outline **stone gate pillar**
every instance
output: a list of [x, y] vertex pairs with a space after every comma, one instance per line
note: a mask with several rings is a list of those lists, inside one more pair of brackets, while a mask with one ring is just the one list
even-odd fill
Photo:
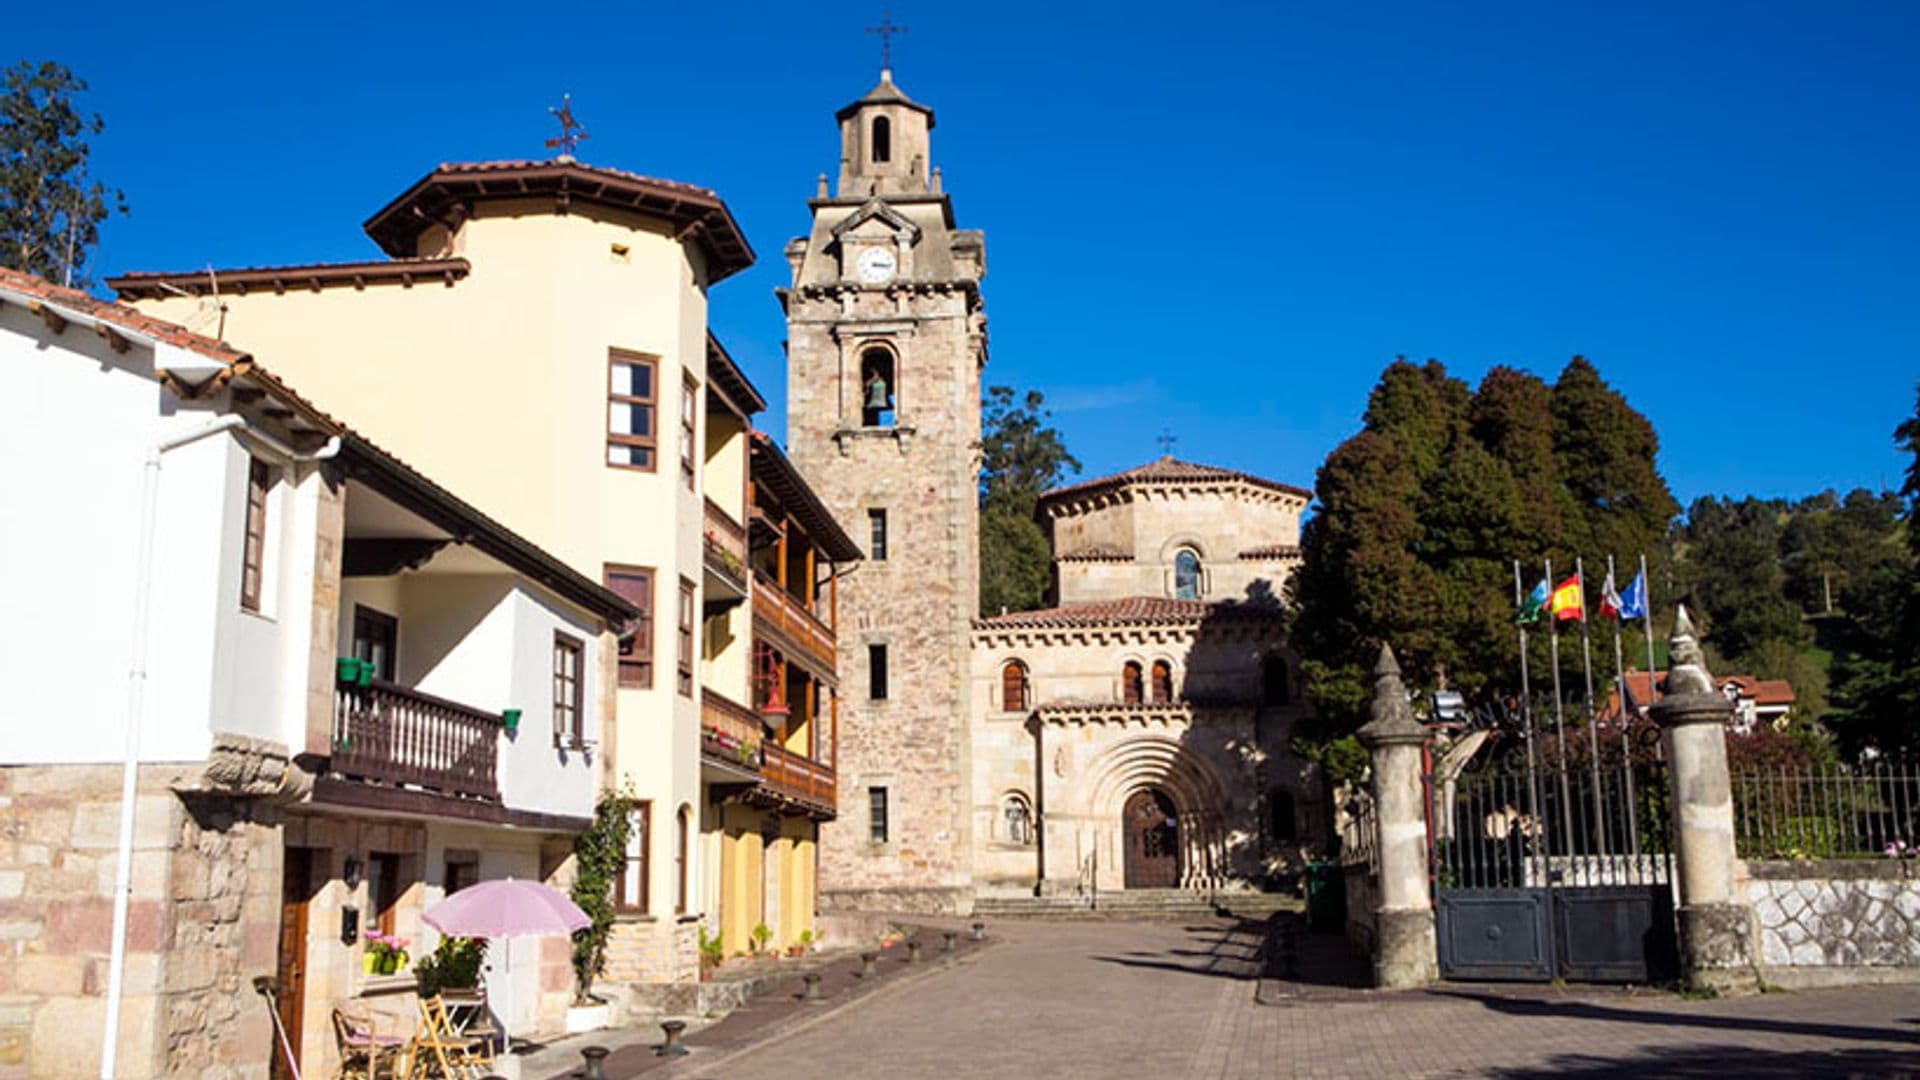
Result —
[[1373, 795], [1378, 833], [1379, 889], [1375, 910], [1376, 936], [1374, 971], [1376, 985], [1386, 989], [1430, 985], [1438, 976], [1435, 928], [1431, 897], [1425, 805], [1423, 750], [1428, 734], [1414, 718], [1395, 658], [1389, 646], [1383, 646], [1376, 668], [1370, 720], [1355, 735], [1371, 755]]
[[1671, 638], [1665, 697], [1651, 708], [1652, 717], [1664, 732], [1672, 787], [1679, 894], [1678, 923], [1682, 978], [1689, 987], [1727, 992], [1758, 992], [1759, 978], [1754, 954], [1751, 907], [1734, 892], [1735, 843], [1731, 786], [1725, 746], [1725, 730], [1735, 705], [1715, 688], [1684, 606], [1678, 609]]

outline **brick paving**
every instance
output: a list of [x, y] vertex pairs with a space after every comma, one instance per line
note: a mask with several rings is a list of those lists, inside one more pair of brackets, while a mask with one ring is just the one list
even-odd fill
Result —
[[649, 1075], [777, 1080], [812, 1077], [958, 1080], [969, 1077], [1525, 1077], [1674, 1076], [1681, 1077], [1920, 1076], [1920, 986], [1888, 986], [1766, 995], [1745, 1000], [1690, 1001], [1659, 991], [1451, 985], [1420, 992], [1381, 994], [1351, 988], [1351, 966], [1319, 961], [1325, 948], [1302, 948], [1294, 979], [1260, 978], [1259, 924], [1199, 919], [1173, 923], [998, 923], [991, 928], [998, 945], [967, 955], [949, 970], [879, 988], [751, 1044], [700, 1052]]

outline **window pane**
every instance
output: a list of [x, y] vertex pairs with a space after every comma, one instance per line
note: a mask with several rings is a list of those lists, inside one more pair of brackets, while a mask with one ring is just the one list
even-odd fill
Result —
[[653, 365], [649, 363], [615, 362], [611, 367], [610, 392], [615, 395], [648, 398], [653, 398]]

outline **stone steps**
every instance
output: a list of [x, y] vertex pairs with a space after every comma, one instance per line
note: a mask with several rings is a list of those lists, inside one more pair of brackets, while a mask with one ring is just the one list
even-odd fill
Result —
[[978, 897], [974, 903], [975, 918], [1036, 918], [1127, 919], [1178, 918], [1211, 916], [1222, 910], [1241, 917], [1263, 919], [1277, 911], [1301, 911], [1302, 901], [1293, 896], [1246, 892], [1232, 892], [1213, 895], [1182, 890], [1132, 890], [1100, 894], [1096, 897], [1064, 896]]

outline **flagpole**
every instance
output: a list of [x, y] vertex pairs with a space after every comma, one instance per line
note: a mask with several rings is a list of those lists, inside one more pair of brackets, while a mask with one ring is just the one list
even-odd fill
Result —
[[1651, 582], [1647, 570], [1646, 559], [1643, 552], [1639, 557], [1640, 577], [1646, 593], [1643, 609], [1643, 623], [1646, 638], [1647, 666], [1649, 678], [1649, 707], [1659, 696], [1654, 657], [1654, 641], [1651, 623], [1651, 613], [1654, 609], [1651, 599]]
[[1623, 753], [1622, 765], [1629, 831], [1629, 854], [1638, 855], [1637, 816], [1633, 786], [1633, 768], [1627, 687], [1624, 678], [1622, 641], [1620, 629], [1622, 616], [1617, 599], [1618, 589], [1613, 555], [1609, 553], [1607, 581], [1614, 594], [1608, 598], [1608, 606], [1613, 607], [1613, 632], [1616, 673], [1617, 699], [1620, 703], [1619, 714], [1620, 736]]
[[1550, 653], [1552, 672], [1554, 715], [1563, 825], [1569, 852], [1573, 836], [1570, 787], [1567, 776], [1562, 694], [1558, 644], [1558, 619], [1552, 610], [1551, 599], [1555, 585], [1549, 557], [1544, 564], [1550, 599], [1547, 613], [1550, 635]]
[[1580, 593], [1580, 619], [1585, 687], [1585, 701], [1590, 759], [1590, 770], [1593, 782], [1592, 798], [1594, 813], [1593, 826], [1601, 855], [1607, 853], [1608, 840], [1601, 786], [1597, 724], [1591, 668], [1590, 637], [1586, 605], [1583, 558], [1576, 556], [1576, 580]]
[[[1520, 651], [1521, 714], [1527, 761], [1528, 799], [1528, 822], [1537, 823], [1539, 819], [1539, 800], [1536, 763], [1536, 753], [1531, 722], [1531, 705], [1529, 675], [1529, 642], [1525, 623], [1517, 623]], [[1513, 563], [1516, 608], [1524, 610], [1523, 580], [1520, 561], [1516, 558]], [[1539, 868], [1541, 884], [1545, 884], [1549, 870], [1544, 861]], [[1523, 868], [1520, 886], [1525, 887], [1529, 885]], [[1545, 852], [1541, 849], [1540, 856], [1545, 860]]]

